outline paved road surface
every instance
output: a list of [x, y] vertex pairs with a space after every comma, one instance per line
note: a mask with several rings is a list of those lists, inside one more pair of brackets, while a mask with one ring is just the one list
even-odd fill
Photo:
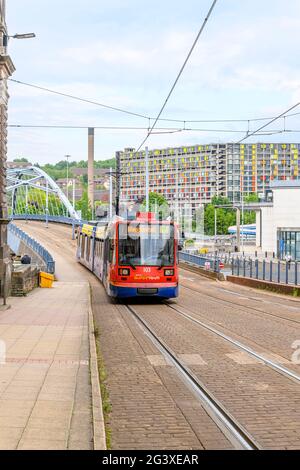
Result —
[[[110, 425], [112, 430], [112, 444], [114, 449], [147, 448], [163, 448], [200, 449], [231, 448], [232, 444], [226, 438], [178, 376], [173, 367], [166, 363], [160, 353], [128, 313], [124, 305], [110, 302], [98, 281], [74, 261], [75, 245], [69, 239], [70, 233], [68, 228], [61, 226], [52, 226], [48, 231], [40, 224], [30, 224], [27, 228], [23, 223], [23, 228], [41, 240], [47, 234], [46, 246], [50, 251], [55, 249], [58, 256], [58, 276], [70, 269], [74, 278], [83, 276], [92, 283], [94, 315], [101, 333], [101, 348], [108, 375], [107, 383], [112, 404]], [[136, 302], [134, 307], [153, 329], [191, 369], [259, 443], [264, 448], [291, 449], [300, 447], [300, 391], [299, 382], [290, 379], [243, 352], [238, 348], [177, 314], [166, 305], [154, 303]], [[300, 339], [300, 304], [298, 300], [225, 283], [214, 282], [186, 270], [181, 270], [181, 293], [176, 305], [195, 318], [215, 328], [300, 375], [300, 366], [292, 363], [293, 343]]]

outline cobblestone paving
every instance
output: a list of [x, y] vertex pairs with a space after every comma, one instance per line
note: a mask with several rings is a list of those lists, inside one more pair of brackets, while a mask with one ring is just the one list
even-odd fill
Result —
[[[260, 298], [260, 293], [255, 294], [258, 300], [254, 303], [249, 300], [246, 307], [247, 299], [226, 292], [222, 292], [217, 283], [208, 282], [197, 275], [191, 274], [191, 279], [195, 279], [193, 283], [187, 281], [186, 272], [183, 284], [189, 286], [193, 285], [196, 290], [181, 289], [181, 295], [177, 306], [195, 313], [200, 320], [211, 322], [221, 330], [244, 343], [256, 347], [262, 348], [273, 354], [278, 355], [290, 362], [294, 350], [292, 346], [296, 340], [300, 340], [300, 321], [300, 302], [293, 304], [287, 299], [285, 304], [277, 304], [277, 299], [273, 297], [269, 298], [266, 304], [266, 297]], [[273, 315], [268, 315], [251, 309], [251, 307], [261, 309]], [[290, 368], [300, 373], [300, 367], [290, 364]], [[230, 300], [241, 303], [240, 305], [230, 304]], [[205, 296], [207, 292], [215, 298]], [[224, 298], [229, 303], [223, 303]], [[287, 318], [279, 318], [280, 315]]]
[[194, 449], [233, 448], [178, 377], [173, 367], [165, 363], [157, 350], [128, 313], [126, 314], [122, 305], [107, 304], [107, 298], [98, 284], [93, 284], [93, 305], [96, 316], [96, 320], [101, 330], [101, 347], [108, 374], [108, 386], [112, 405], [111, 424], [113, 449]]
[[[58, 261], [57, 270], [58, 277], [68, 280], [88, 280], [93, 283], [94, 304], [98, 328], [102, 333], [101, 344], [109, 378], [108, 385], [113, 410], [111, 415], [112, 441], [113, 449], [196, 449], [231, 448], [231, 445], [178, 378], [172, 367], [166, 365], [156, 349], [131, 318], [123, 318], [124, 311], [111, 304], [99, 282], [86, 270], [74, 261], [75, 242], [70, 242], [70, 231], [68, 227], [50, 224], [48, 231], [40, 223], [30, 224], [21, 223], [23, 229], [41, 240], [45, 240], [46, 247], [55, 252]], [[162, 366], [156, 365], [162, 362]]]
[[[74, 244], [69, 242], [69, 229], [58, 226], [49, 230], [49, 243], [55, 246], [63, 261], [59, 270], [62, 275], [69, 275], [71, 265], [76, 279], [93, 279], [93, 288], [98, 324], [102, 333], [101, 342], [109, 378], [108, 385], [113, 407], [111, 422], [113, 434], [113, 448], [118, 449], [145, 448], [208, 448], [231, 448], [229, 444], [181, 381], [172, 367], [168, 365], [123, 306], [110, 304], [100, 284], [86, 271], [80, 267], [74, 268]], [[146, 319], [208, 387], [257, 439], [266, 448], [300, 448], [299, 423], [299, 385], [280, 375], [229, 344], [183, 319], [178, 318], [176, 313], [161, 305], [149, 306], [134, 306], [144, 314]], [[291, 369], [290, 358], [292, 341], [299, 339], [300, 301], [229, 284], [212, 282], [194, 273], [182, 270], [181, 284], [199, 292], [181, 289], [179, 304], [204, 322], [210, 321], [229, 335], [254, 348], [276, 356], [275, 360]], [[34, 228], [41, 236], [45, 234], [45, 229], [38, 223]], [[293, 366], [298, 373], [300, 366]], [[213, 298], [204, 295], [209, 293]]]
[[248, 361], [239, 356], [238, 361], [236, 355], [241, 353], [238, 349], [209, 332], [181, 317], [166, 306], [140, 305], [135, 307], [138, 311], [154, 330], [178, 355], [182, 354], [199, 355], [202, 360], [202, 365], [190, 365], [190, 368], [208, 388], [247, 429], [264, 448], [290, 449], [300, 447], [300, 389], [299, 384], [281, 375], [252, 358]]

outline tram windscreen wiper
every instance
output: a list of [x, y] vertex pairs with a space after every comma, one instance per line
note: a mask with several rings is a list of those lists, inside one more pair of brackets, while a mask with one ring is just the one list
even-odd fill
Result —
[[161, 259], [161, 263], [158, 269], [160, 271], [163, 267], [168, 266], [164, 263], [163, 259]]
[[126, 256], [126, 262], [128, 262], [128, 263], [133, 270], [136, 270], [136, 266], [131, 262], [130, 258], [127, 258]]

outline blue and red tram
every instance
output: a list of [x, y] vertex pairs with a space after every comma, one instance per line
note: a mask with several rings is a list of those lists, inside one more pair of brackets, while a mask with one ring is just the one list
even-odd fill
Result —
[[125, 220], [118, 217], [110, 224], [100, 227], [94, 227], [90, 225], [84, 225], [79, 228], [78, 235], [77, 257], [79, 261], [94, 273], [102, 282], [109, 296], [117, 298], [131, 298], [140, 296], [167, 299], [178, 297], [178, 233], [176, 224], [169, 221], [158, 221], [153, 214], [138, 214], [135, 220]]

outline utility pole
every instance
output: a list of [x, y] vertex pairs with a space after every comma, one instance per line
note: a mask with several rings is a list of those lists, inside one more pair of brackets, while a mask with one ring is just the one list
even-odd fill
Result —
[[236, 217], [237, 235], [237, 248], [240, 253], [241, 245], [241, 226], [240, 228], [241, 220], [241, 212], [239, 206], [236, 210]]
[[113, 172], [112, 168], [110, 168], [109, 183], [109, 190], [110, 194], [109, 205], [109, 218], [111, 222], [113, 215]]
[[120, 200], [121, 180], [121, 168], [120, 155], [120, 151], [116, 152], [116, 215], [119, 216], [120, 208]]
[[146, 147], [145, 158], [145, 181], [146, 199], [146, 210], [147, 214], [150, 210], [149, 197], [149, 151], [148, 147]]
[[9, 94], [8, 94], [7, 79], [12, 75], [15, 70], [12, 60], [7, 54], [6, 45], [8, 36], [6, 22], [6, 0], [0, 0], [0, 296], [5, 299], [9, 295], [11, 284], [11, 273], [12, 269], [11, 265], [10, 252], [7, 242], [7, 227], [9, 222], [8, 217], [6, 190], [6, 172], [7, 150], [7, 114]]
[[93, 128], [89, 128], [88, 131], [88, 199], [92, 212], [92, 219], [94, 219], [94, 158], [95, 144], [94, 146], [95, 140], [95, 129]]
[[242, 254], [244, 251], [244, 188], [243, 186], [242, 193], [242, 234], [241, 238], [242, 248]]
[[73, 208], [75, 211], [76, 201], [76, 181], [74, 178], [72, 183], [73, 197]]
[[216, 244], [217, 234], [217, 209], [215, 206], [215, 242]]

